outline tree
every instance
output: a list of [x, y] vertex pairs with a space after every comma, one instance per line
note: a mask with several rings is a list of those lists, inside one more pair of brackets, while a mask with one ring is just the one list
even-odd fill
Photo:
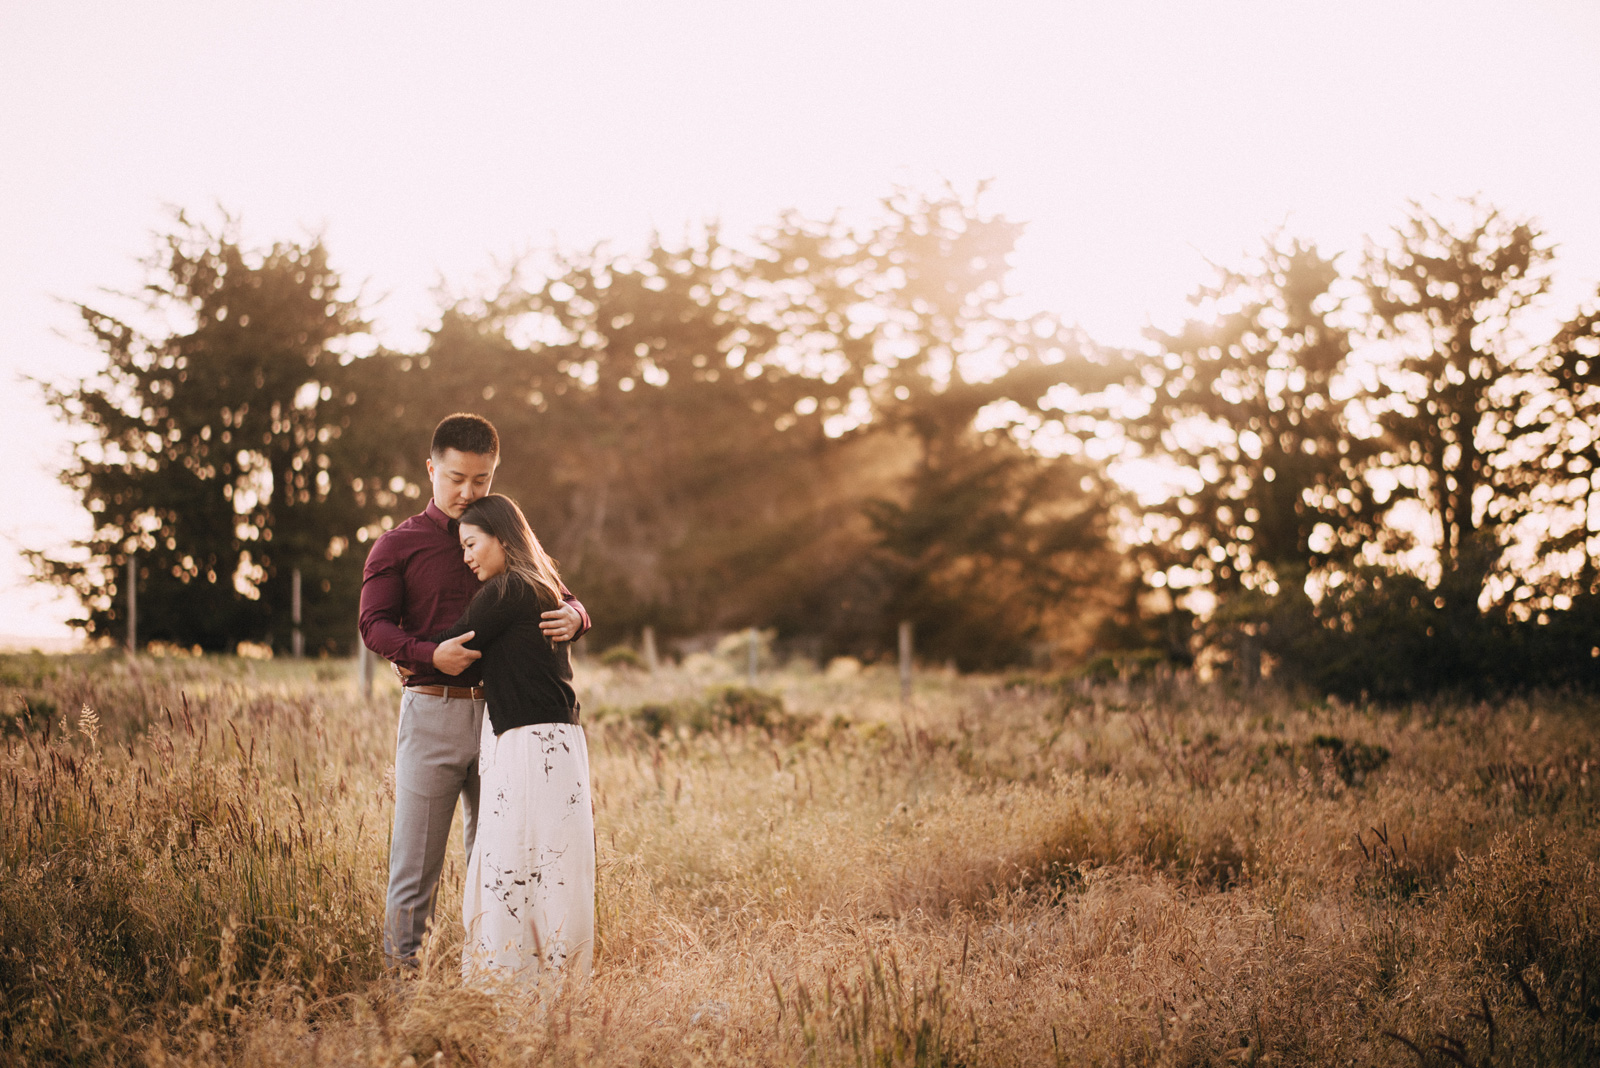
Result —
[[1110, 487], [1085, 466], [1067, 457], [1042, 458], [1004, 435], [943, 451], [937, 464], [918, 463], [896, 499], [877, 499], [867, 506], [878, 538], [870, 559], [882, 592], [881, 625], [900, 618], [914, 622], [919, 653], [969, 669], [990, 669], [1070, 650], [1070, 642], [1084, 643], [1093, 633], [1092, 619], [1106, 611], [1118, 562], [1109, 534]]
[[[1527, 611], [1549, 569], [1526, 558], [1534, 545], [1519, 537], [1519, 526], [1548, 512], [1552, 488], [1571, 494], [1567, 472], [1582, 472], [1584, 457], [1562, 454], [1561, 444], [1582, 451], [1570, 415], [1583, 404], [1579, 361], [1553, 357], [1523, 339], [1522, 314], [1547, 288], [1551, 253], [1535, 226], [1470, 200], [1436, 214], [1416, 208], [1386, 243], [1371, 247], [1364, 262], [1376, 387], [1361, 394], [1359, 404], [1381, 431], [1358, 469], [1381, 511], [1366, 528], [1369, 547], [1330, 576], [1319, 601], [1306, 612], [1278, 603], [1269, 611], [1279, 652], [1300, 677], [1338, 692], [1397, 699], [1446, 690], [1482, 691], [1535, 684], [1556, 685], [1590, 680], [1588, 624]], [[1581, 345], [1580, 324], [1571, 324], [1572, 343]]]
[[616, 640], [646, 624], [676, 635], [774, 621], [775, 608], [791, 603], [796, 586], [825, 580], [837, 540], [827, 521], [847, 506], [835, 498], [835, 456], [846, 449], [824, 433], [826, 383], [775, 357], [781, 337], [755, 320], [750, 293], [758, 269], [751, 256], [725, 248], [713, 229], [681, 248], [653, 239], [641, 256], [616, 255], [601, 249], [561, 258], [552, 274], [530, 289], [513, 280], [487, 301], [450, 308], [411, 373], [411, 392], [430, 414], [468, 406], [489, 416], [501, 430], [504, 456], [496, 486], [518, 498], [598, 621], [603, 639]]
[[1165, 576], [1169, 569], [1184, 568], [1224, 598], [1248, 589], [1276, 593], [1281, 583], [1298, 588], [1308, 574], [1351, 558], [1371, 535], [1378, 510], [1360, 469], [1374, 451], [1370, 441], [1354, 432], [1347, 406], [1351, 334], [1339, 321], [1338, 268], [1314, 247], [1279, 236], [1268, 241], [1260, 259], [1244, 270], [1223, 270], [1217, 284], [1197, 291], [1190, 303], [1211, 315], [1190, 320], [1176, 332], [1148, 331], [1159, 351], [1139, 368], [1148, 410], [1132, 422], [1131, 433], [1152, 453], [1166, 457], [1187, 471], [1196, 486], [1151, 510], [1163, 518], [1164, 537], [1153, 546], [1148, 568]]
[[[1478, 605], [1520, 519], [1517, 457], [1538, 427], [1528, 417], [1535, 355], [1518, 342], [1514, 321], [1546, 285], [1549, 255], [1536, 229], [1469, 201], [1459, 222], [1416, 210], [1387, 243], [1371, 247], [1363, 265], [1371, 318], [1362, 363], [1378, 369], [1377, 387], [1356, 391], [1351, 373], [1354, 336], [1340, 321], [1335, 264], [1301, 243], [1272, 240], [1258, 265], [1199, 292], [1195, 304], [1214, 313], [1171, 334], [1151, 332], [1161, 351], [1144, 372], [1152, 405], [1135, 432], [1192, 472], [1196, 487], [1160, 509], [1168, 536], [1148, 554], [1156, 567], [1180, 566], [1223, 598], [1218, 630], [1243, 629], [1299, 676], [1347, 692], [1363, 689], [1394, 696], [1487, 679], [1480, 667], [1511, 639]], [[1437, 572], [1414, 569], [1418, 542], [1436, 549]], [[1315, 598], [1302, 587], [1314, 575]], [[1419, 513], [1434, 529], [1417, 529]]]
[[173, 327], [165, 336], [150, 337], [114, 314], [79, 305], [90, 335], [109, 361], [103, 372], [65, 388], [46, 387], [49, 402], [89, 432], [62, 479], [79, 493], [96, 526], [75, 560], [33, 554], [42, 576], [77, 591], [87, 612], [77, 623], [93, 635], [117, 636], [123, 627], [124, 563], [137, 553], [140, 638], [222, 650], [244, 639], [288, 645], [291, 569], [303, 571], [309, 648], [337, 648], [352, 634], [360, 562], [347, 551], [362, 514], [341, 468], [339, 448], [357, 402], [338, 352], [340, 342], [367, 329], [354, 302], [338, 297], [341, 285], [319, 240], [253, 252], [242, 247], [233, 219], [212, 230], [181, 215], [151, 261], [144, 296], [146, 314]]
[[1529, 403], [1517, 419], [1530, 445], [1512, 471], [1518, 496], [1518, 516], [1538, 519], [1534, 535], [1542, 567], [1522, 571], [1512, 599], [1525, 599], [1540, 609], [1567, 607], [1573, 598], [1600, 595], [1600, 303], [1580, 311], [1557, 331], [1540, 358], [1538, 382], [1527, 394]]
[[1552, 250], [1533, 223], [1511, 219], [1492, 207], [1468, 200], [1459, 206], [1460, 219], [1446, 218], [1417, 206], [1387, 244], [1372, 247], [1366, 257], [1367, 287], [1377, 334], [1399, 353], [1378, 407], [1387, 447], [1379, 463], [1395, 472], [1400, 484], [1394, 500], [1413, 499], [1420, 503], [1430, 523], [1438, 570], [1433, 580], [1441, 605], [1461, 626], [1476, 618], [1487, 581], [1500, 563], [1517, 516], [1508, 482], [1518, 443], [1532, 428], [1518, 416], [1526, 408], [1532, 359], [1518, 338], [1519, 315], [1548, 288]]
[[884, 619], [913, 621], [920, 651], [972, 670], [1061, 654], [1086, 644], [1114, 596], [1119, 567], [1110, 537], [1110, 513], [1116, 495], [1102, 465], [1086, 460], [1077, 438], [1074, 452], [1042, 449], [1043, 440], [1074, 437], [1058, 413], [1063, 394], [1081, 398], [1101, 391], [1123, 375], [1121, 355], [1096, 347], [1081, 333], [1046, 315], [1019, 319], [1006, 312], [1008, 259], [1023, 228], [954, 195], [926, 198], [903, 194], [888, 201], [889, 219], [867, 240], [858, 243], [852, 274], [881, 282], [876, 344], [860, 374], [876, 427], [915, 442], [914, 463], [890, 493], [867, 504], [878, 540], [866, 565], [882, 595]]
[[99, 523], [80, 560], [37, 558], [42, 572], [81, 591], [94, 634], [121, 630], [120, 566], [137, 550], [144, 637], [223, 649], [242, 639], [287, 643], [290, 572], [305, 576], [311, 647], [336, 648], [350, 632], [359, 586], [360, 548], [422, 502], [428, 430], [449, 411], [480, 410], [501, 428], [504, 455], [496, 487], [518, 498], [611, 642], [652, 624], [664, 638], [758, 624], [812, 640], [812, 651], [869, 651], [889, 645], [899, 619], [914, 620], [923, 652], [980, 667], [1021, 660], [1077, 636], [1114, 567], [1109, 542], [1110, 485], [1056, 405], [1121, 378], [1116, 357], [1047, 316], [1011, 316], [1003, 279], [1019, 227], [952, 193], [932, 198], [896, 195], [877, 224], [859, 228], [786, 216], [742, 251], [726, 245], [712, 227], [675, 246], [654, 238], [640, 256], [596, 250], [558, 257], [554, 271], [531, 285], [512, 276], [496, 293], [446, 307], [424, 350], [351, 359], [344, 342], [365, 328], [317, 243], [246, 251], [231, 228], [216, 233], [182, 219], [153, 264], [146, 311], [175, 325], [143, 333], [109, 313], [83, 309], [93, 336], [109, 357], [105, 373], [51, 394], [52, 402], [91, 431], [67, 476]]
[[[745, 251], [726, 246], [713, 228], [676, 247], [655, 238], [640, 256], [598, 250], [561, 257], [550, 276], [531, 287], [512, 281], [481, 302], [453, 306], [403, 377], [416, 414], [472, 406], [501, 427], [505, 457], [496, 484], [520, 500], [594, 613], [603, 640], [617, 640], [647, 622], [664, 635], [776, 623], [784, 634], [820, 637], [824, 648], [856, 651], [891, 640], [898, 613], [949, 600], [912, 593], [893, 514], [937, 500], [939, 479], [965, 484], [982, 472], [975, 529], [929, 528], [965, 567], [1019, 575], [1031, 598], [1014, 598], [1004, 582], [988, 590], [1013, 626], [987, 631], [984, 659], [1025, 657], [1046, 613], [1059, 620], [1067, 590], [1037, 568], [1063, 566], [1061, 531], [1084, 531], [1086, 552], [1103, 549], [1102, 521], [1079, 522], [1078, 512], [1103, 494], [1095, 472], [1071, 458], [1048, 459], [1020, 446], [1001, 420], [979, 429], [973, 420], [996, 404], [1012, 400], [1027, 419], [1039, 416], [1052, 387], [1105, 373], [1080, 356], [1093, 346], [1042, 318], [1017, 321], [1004, 315], [1002, 282], [1017, 227], [953, 196], [893, 198], [881, 223], [862, 229], [786, 216]], [[977, 553], [971, 540], [980, 528], [999, 539]], [[1019, 538], [1000, 538], [1003, 520], [1018, 524]], [[927, 615], [927, 636], [953, 623]]]

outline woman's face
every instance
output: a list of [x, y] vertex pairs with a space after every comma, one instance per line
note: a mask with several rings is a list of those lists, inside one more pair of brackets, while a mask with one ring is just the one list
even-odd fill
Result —
[[460, 523], [459, 536], [463, 551], [463, 559], [480, 581], [485, 581], [506, 571], [506, 562], [504, 550], [500, 541], [483, 529], [468, 523]]

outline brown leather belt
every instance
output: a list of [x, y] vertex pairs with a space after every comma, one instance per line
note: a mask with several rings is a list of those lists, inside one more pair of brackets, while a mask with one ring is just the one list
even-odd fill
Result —
[[465, 687], [456, 687], [436, 685], [414, 685], [405, 687], [408, 691], [436, 697], [481, 700], [486, 697], [483, 686]]

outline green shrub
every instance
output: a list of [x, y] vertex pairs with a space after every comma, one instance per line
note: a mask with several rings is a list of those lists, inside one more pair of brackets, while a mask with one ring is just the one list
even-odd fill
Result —
[[636, 727], [649, 736], [657, 736], [663, 731], [678, 726], [679, 718], [677, 707], [672, 704], [647, 703], [634, 710], [629, 717]]
[[1384, 766], [1390, 758], [1390, 751], [1382, 745], [1370, 745], [1357, 740], [1347, 741], [1335, 735], [1317, 734], [1311, 741], [1312, 748], [1328, 754], [1345, 785], [1356, 786], [1362, 785], [1370, 774]]
[[1139, 649], [1100, 654], [1089, 659], [1067, 678], [1086, 679], [1099, 682], [1121, 681], [1141, 681], [1151, 678], [1159, 666], [1169, 661], [1165, 652], [1153, 649]]
[[611, 647], [600, 654], [598, 659], [600, 664], [608, 667], [639, 670], [643, 670], [646, 666], [643, 659], [637, 651], [626, 645], [619, 644]]
[[752, 729], [789, 740], [798, 739], [820, 720], [816, 715], [797, 715], [787, 711], [781, 696], [750, 687], [724, 685], [698, 698], [687, 698], [672, 702], [650, 702], [640, 705], [628, 714], [628, 719], [643, 733], [652, 737], [682, 728], [692, 735], [697, 735], [732, 729]]

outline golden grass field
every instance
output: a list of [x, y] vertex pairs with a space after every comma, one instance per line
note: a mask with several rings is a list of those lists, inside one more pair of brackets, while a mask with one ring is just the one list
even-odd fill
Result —
[[1378, 710], [1167, 675], [1137, 682], [923, 675], [908, 709], [887, 669], [836, 678], [803, 666], [764, 674], [757, 693], [733, 687], [737, 675], [579, 666], [593, 764], [600, 862], [596, 978], [533, 999], [461, 988], [458, 975], [460, 846], [447, 864], [439, 920], [420, 981], [386, 979], [380, 953], [396, 693], [390, 681], [362, 700], [348, 663], [100, 657], [0, 657], [0, 1064], [603, 1065], [1576, 1064], [1600, 1060], [1600, 847], [1596, 700], [1559, 695]]

